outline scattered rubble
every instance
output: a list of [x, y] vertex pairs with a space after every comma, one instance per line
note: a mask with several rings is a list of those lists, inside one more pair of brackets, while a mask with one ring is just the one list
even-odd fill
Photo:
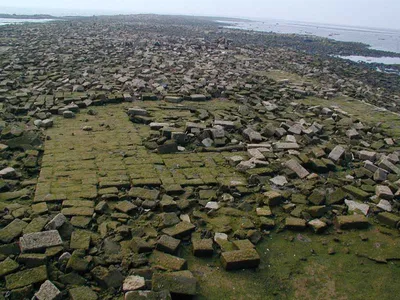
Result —
[[[182, 32], [159, 24], [151, 25], [151, 17], [141, 24], [129, 19], [88, 19], [86, 23], [71, 19], [68, 23], [29, 24], [18, 27], [7, 26], [0, 36], [14, 51], [1, 53], [0, 84], [0, 243], [0, 276], [6, 280], [1, 293], [17, 293], [21, 298], [53, 299], [69, 297], [73, 299], [106, 299], [123, 296], [127, 299], [170, 299], [176, 295], [194, 296], [198, 293], [199, 273], [190, 269], [188, 255], [197, 260], [214, 260], [210, 267], [227, 270], [265, 269], [260, 243], [274, 243], [269, 234], [283, 231], [328, 236], [338, 231], [365, 230], [374, 226], [399, 229], [400, 169], [398, 137], [379, 121], [368, 119], [362, 121], [336, 106], [312, 105], [306, 101], [350, 96], [387, 107], [388, 90], [374, 94], [374, 87], [352, 78], [346, 81], [329, 69], [328, 61], [322, 69], [311, 67], [306, 54], [293, 63], [298, 54], [286, 49], [264, 49], [246, 42], [234, 41], [235, 45], [215, 35], [236, 35], [235, 31], [221, 29], [205, 21], [202, 26], [182, 25]], [[267, 73], [275, 69], [294, 70], [302, 75], [302, 82], [270, 78]], [[325, 250], [332, 255], [336, 253], [336, 247]], [[93, 21], [104, 31], [92, 29]], [[400, 99], [390, 96], [394, 104]]]

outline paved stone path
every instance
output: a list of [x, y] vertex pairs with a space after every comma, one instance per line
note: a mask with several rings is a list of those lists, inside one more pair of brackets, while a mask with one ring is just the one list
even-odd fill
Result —
[[[183, 186], [215, 185], [219, 184], [228, 185], [234, 182], [245, 183], [245, 179], [226, 164], [226, 156], [232, 156], [232, 153], [199, 153], [159, 155], [148, 151], [142, 144], [143, 139], [149, 136], [149, 126], [136, 124], [130, 122], [124, 110], [127, 104], [121, 104], [95, 108], [97, 115], [88, 115], [85, 110], [81, 111], [75, 119], [65, 119], [58, 117], [55, 122], [55, 126], [46, 132], [50, 139], [46, 141], [41, 171], [36, 190], [34, 202], [45, 202], [49, 204], [62, 202], [62, 212], [67, 215], [72, 216], [76, 215], [89, 216], [93, 214], [95, 201], [101, 195], [113, 194], [136, 187], [144, 186], [151, 187], [178, 185]], [[159, 109], [155, 114], [159, 120], [170, 112]], [[183, 118], [185, 113], [178, 112]]]

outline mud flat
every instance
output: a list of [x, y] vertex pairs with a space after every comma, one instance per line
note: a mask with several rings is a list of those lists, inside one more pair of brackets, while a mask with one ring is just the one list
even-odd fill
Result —
[[71, 19], [65, 22], [3, 26], [0, 30], [0, 112], [0, 288], [3, 297], [11, 299], [136, 299], [250, 299], [290, 298], [313, 299], [373, 299], [398, 293], [400, 163], [397, 77], [338, 60], [293, 50], [289, 44], [274, 44], [272, 35], [223, 29], [208, 19], [146, 15]]

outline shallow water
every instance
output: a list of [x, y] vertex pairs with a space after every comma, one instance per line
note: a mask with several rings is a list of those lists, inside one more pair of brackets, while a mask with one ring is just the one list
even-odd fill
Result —
[[[370, 45], [372, 49], [395, 52], [400, 53], [400, 30], [392, 29], [369, 28], [340, 25], [324, 24], [303, 22], [276, 20], [262, 20], [264, 21], [244, 22], [234, 22], [232, 26], [226, 26], [229, 28], [233, 28], [269, 32], [306, 35], [313, 35], [321, 37], [330, 38], [338, 41], [351, 42], [360, 42]], [[231, 24], [233, 22], [221, 22]]]
[[41, 23], [51, 21], [53, 21], [53, 19], [18, 19], [4, 18], [0, 18], [0, 26], [3, 25], [12, 24], [16, 24], [29, 22], [36, 23]]
[[387, 64], [400, 64], [400, 57], [371, 57], [361, 56], [357, 56], [353, 55], [355, 56], [337, 56], [343, 59], [346, 59], [351, 60], [355, 62], [376, 63]]

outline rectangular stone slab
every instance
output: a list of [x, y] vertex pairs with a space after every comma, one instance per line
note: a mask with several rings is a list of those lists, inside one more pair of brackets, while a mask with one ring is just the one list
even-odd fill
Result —
[[53, 230], [49, 231], [46, 231], [27, 234], [20, 238], [20, 247], [22, 252], [25, 252], [41, 250], [49, 247], [58, 246], [62, 244], [62, 240], [60, 235], [57, 230]]
[[94, 208], [88, 207], [69, 207], [67, 208], [63, 208], [61, 211], [62, 214], [66, 216], [92, 216], [94, 212]]
[[361, 215], [349, 215], [347, 216], [338, 216], [336, 219], [336, 225], [341, 229], [361, 229], [368, 228], [369, 224], [368, 220], [365, 216]]
[[3, 276], [13, 272], [19, 268], [19, 264], [10, 258], [8, 256], [4, 261], [0, 262], [0, 277], [4, 277]]
[[386, 212], [384, 212], [377, 215], [377, 218], [379, 222], [390, 227], [397, 228], [400, 223], [400, 217], [392, 213]]
[[88, 207], [93, 208], [95, 203], [93, 201], [85, 200], [64, 200], [62, 204], [62, 207]]
[[195, 228], [196, 227], [192, 224], [187, 222], [181, 222], [176, 225], [162, 230], [163, 232], [164, 233], [175, 238], [181, 238], [186, 236], [190, 234]]
[[301, 147], [296, 143], [291, 143], [279, 142], [275, 144], [275, 149], [280, 150], [287, 150], [298, 149]]
[[150, 263], [154, 266], [160, 266], [166, 269], [174, 271], [178, 271], [186, 269], [187, 265], [186, 260], [172, 255], [168, 254], [155, 250], [152, 254], [149, 259]]
[[294, 159], [292, 159], [285, 163], [285, 166], [297, 174], [298, 177], [302, 179], [308, 176], [310, 173], [303, 167]]
[[19, 219], [15, 219], [9, 224], [5, 227], [0, 230], [0, 242], [4, 243], [8, 243], [12, 241], [12, 240], [20, 235], [25, 227], [29, 224]]
[[187, 295], [196, 295], [197, 285], [197, 280], [190, 271], [178, 271], [180, 272], [164, 273], [157, 273], [153, 275], [152, 282], [152, 286], [154, 291], [158, 291], [167, 290], [172, 293]]
[[224, 252], [221, 255], [221, 262], [223, 266], [226, 270], [232, 270], [250, 268], [257, 268], [260, 263], [260, 257], [256, 250], [252, 249], [242, 250]]
[[345, 152], [345, 150], [342, 146], [338, 145], [331, 151], [328, 157], [330, 159], [334, 162], [337, 163], [342, 156]]
[[363, 200], [367, 200], [369, 198], [370, 194], [354, 186], [350, 185], [347, 185], [342, 187], [343, 190], [348, 193], [355, 197], [357, 199]]
[[45, 265], [34, 268], [30, 269], [29, 269], [6, 276], [6, 288], [9, 290], [15, 289], [27, 286], [33, 284], [43, 282], [48, 279], [47, 278], [47, 269]]

